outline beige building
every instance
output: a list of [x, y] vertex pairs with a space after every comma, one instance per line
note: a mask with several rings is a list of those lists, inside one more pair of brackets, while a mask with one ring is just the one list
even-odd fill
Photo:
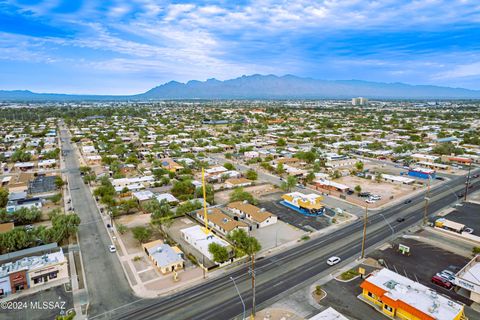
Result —
[[185, 261], [183, 258], [183, 252], [176, 246], [172, 247], [166, 244], [164, 244], [162, 240], [156, 240], [151, 242], [143, 244], [142, 245], [146, 254], [163, 275], [174, 271], [178, 271], [184, 268]]
[[261, 228], [270, 225], [277, 223], [277, 216], [269, 212], [248, 203], [237, 201], [238, 202], [233, 202], [227, 205], [227, 208], [233, 212], [255, 223], [257, 228]]

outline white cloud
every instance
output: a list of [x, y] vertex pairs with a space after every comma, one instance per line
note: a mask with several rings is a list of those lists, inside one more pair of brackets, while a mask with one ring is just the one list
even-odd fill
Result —
[[472, 77], [480, 77], [480, 62], [474, 62], [472, 63], [459, 65], [453, 67], [449, 70], [435, 74], [432, 78], [440, 80], [450, 79], [454, 79]]

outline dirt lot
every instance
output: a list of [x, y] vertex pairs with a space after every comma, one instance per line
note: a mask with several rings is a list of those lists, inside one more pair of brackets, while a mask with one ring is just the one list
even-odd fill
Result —
[[[385, 204], [394, 199], [405, 197], [413, 193], [417, 190], [417, 192], [421, 189], [420, 187], [400, 184], [396, 184], [385, 182], [378, 183], [373, 180], [363, 178], [355, 176], [344, 176], [334, 181], [348, 186], [353, 189], [355, 186], [360, 185], [362, 189], [362, 192], [370, 192], [373, 194], [380, 195], [382, 199], [373, 204], [369, 204], [370, 207], [377, 207]], [[354, 195], [347, 196], [347, 201], [360, 205], [364, 205], [366, 198], [358, 197], [356, 194]], [[334, 195], [338, 195], [338, 193], [331, 192]]]
[[[279, 191], [279, 190], [272, 185], [268, 184], [263, 184], [259, 185], [247, 187], [244, 187], [244, 191], [246, 191], [250, 193], [254, 196], [254, 198], [258, 199], [265, 196], [268, 196], [268, 194], [273, 193]], [[215, 193], [215, 200], [216, 204], [224, 204], [229, 203], [229, 198], [232, 191], [233, 193], [233, 189], [229, 189], [231, 190], [220, 191]]]

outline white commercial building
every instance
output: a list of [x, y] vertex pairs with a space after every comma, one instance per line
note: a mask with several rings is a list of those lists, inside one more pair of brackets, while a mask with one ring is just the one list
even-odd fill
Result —
[[480, 255], [478, 255], [464, 266], [456, 275], [455, 280], [452, 282], [459, 287], [463, 288], [464, 293], [468, 298], [477, 303], [480, 303]]
[[209, 260], [213, 261], [213, 255], [209, 252], [208, 248], [211, 243], [216, 243], [224, 247], [229, 247], [229, 243], [222, 239], [217, 236], [211, 232], [206, 233], [202, 227], [196, 224], [195, 226], [183, 229], [181, 231], [183, 238], [191, 245], [203, 255], [209, 259]]

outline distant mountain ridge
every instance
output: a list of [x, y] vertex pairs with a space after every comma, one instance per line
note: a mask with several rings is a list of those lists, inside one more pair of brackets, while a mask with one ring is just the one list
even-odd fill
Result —
[[345, 99], [360, 96], [370, 98], [399, 99], [480, 99], [480, 90], [475, 90], [427, 85], [412, 85], [401, 83], [383, 83], [358, 80], [320, 80], [309, 78], [304, 78], [291, 75], [280, 76], [256, 74], [223, 81], [215, 79], [209, 79], [205, 81], [192, 80], [185, 83], [171, 81], [151, 89], [142, 94], [118, 96], [110, 95], [76, 95], [45, 93], [35, 93], [26, 90], [0, 91], [0, 100], [15, 101], [64, 101], [97, 100], [101, 101], [112, 100], [116, 101], [129, 100], [170, 100], [193, 99], [326, 99], [340, 98]]

